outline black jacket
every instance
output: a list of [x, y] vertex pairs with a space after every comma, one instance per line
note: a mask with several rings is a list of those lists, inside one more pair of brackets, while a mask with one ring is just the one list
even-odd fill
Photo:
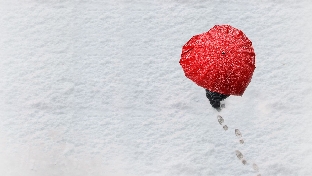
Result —
[[212, 105], [212, 107], [218, 110], [219, 108], [220, 110], [220, 101], [224, 100], [225, 99], [231, 95], [226, 95], [215, 92], [209, 91], [208, 89], [204, 89], [206, 90], [206, 96], [209, 100], [211, 105]]

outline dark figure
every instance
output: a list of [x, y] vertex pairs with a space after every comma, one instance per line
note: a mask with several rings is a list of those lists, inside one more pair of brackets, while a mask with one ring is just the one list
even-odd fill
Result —
[[206, 96], [209, 100], [211, 105], [212, 105], [212, 107], [218, 110], [220, 110], [220, 101], [224, 100], [225, 99], [231, 95], [226, 95], [215, 92], [212, 92], [207, 89], [205, 89], [206, 91]]

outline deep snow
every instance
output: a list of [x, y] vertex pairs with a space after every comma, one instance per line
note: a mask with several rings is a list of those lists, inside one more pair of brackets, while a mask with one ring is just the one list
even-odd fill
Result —
[[[311, 103], [312, 93], [312, 41], [312, 3], [308, 1], [217, 1], [194, 1], [180, 0], [159, 1], [119, 0], [115, 1], [23, 0], [0, 0], [0, 171], [0, 175], [9, 176], [92, 175], [107, 176], [251, 176], [258, 175], [252, 168], [252, 162], [256, 163], [262, 176], [303, 176], [312, 174], [312, 117]], [[256, 54], [256, 68], [252, 81], [242, 97], [232, 96], [225, 100], [226, 108], [219, 113], [212, 108], [205, 96], [205, 91], [186, 78], [179, 64], [181, 48], [192, 36], [209, 30], [216, 24], [229, 24], [243, 31], [253, 43]], [[235, 150], [241, 151], [248, 164], [244, 166], [235, 155]], [[221, 115], [229, 129], [225, 132], [217, 120], [217, 115]], [[240, 145], [234, 131], [239, 128], [245, 143]]]

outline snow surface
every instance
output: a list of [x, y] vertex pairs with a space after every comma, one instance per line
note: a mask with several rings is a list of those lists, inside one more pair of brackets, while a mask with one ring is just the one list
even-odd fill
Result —
[[[252, 163], [256, 163], [262, 176], [304, 176], [312, 174], [312, 102], [312, 33], [312, 1], [275, 0], [271, 1], [205, 1], [175, 0], [161, 1], [119, 0], [114, 1], [86, 0], [0, 0], [0, 167], [0, 176], [166, 176], [254, 176], [258, 174], [252, 167]], [[232, 96], [225, 100], [226, 108], [219, 113], [211, 107], [205, 95], [205, 91], [186, 78], [179, 64], [181, 47], [194, 35], [207, 31], [216, 24], [229, 24], [243, 31], [253, 43], [256, 54], [256, 68], [252, 81], [242, 97]], [[248, 164], [244, 166], [235, 154], [235, 150], [241, 151]], [[221, 115], [229, 129], [225, 132], [217, 120], [217, 115]], [[234, 131], [239, 128], [245, 143], [240, 145]]]

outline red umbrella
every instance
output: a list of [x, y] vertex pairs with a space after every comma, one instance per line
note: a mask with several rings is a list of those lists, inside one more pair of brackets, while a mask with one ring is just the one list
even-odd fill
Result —
[[198, 85], [213, 92], [217, 92], [221, 94], [230, 95], [242, 95], [250, 82], [255, 68], [255, 55], [252, 43], [241, 30], [235, 28], [229, 25], [216, 25], [205, 33], [193, 36], [183, 47], [181, 56], [180, 63], [185, 73], [185, 76], [193, 81]]

